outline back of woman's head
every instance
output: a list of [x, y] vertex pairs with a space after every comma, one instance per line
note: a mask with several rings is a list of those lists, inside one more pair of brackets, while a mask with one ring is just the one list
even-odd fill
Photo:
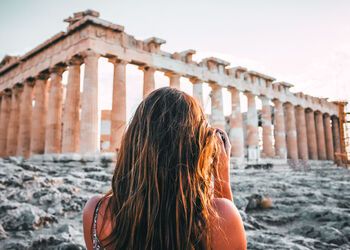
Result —
[[209, 216], [212, 212], [211, 195], [211, 178], [215, 170], [218, 146], [214, 129], [208, 125], [204, 112], [196, 100], [182, 91], [173, 88], [165, 87], [154, 91], [145, 98], [138, 107], [123, 137], [112, 182], [112, 195], [109, 204], [114, 220], [114, 230], [105, 242], [109, 243], [119, 249], [201, 249], [206, 248], [210, 245], [209, 222]]

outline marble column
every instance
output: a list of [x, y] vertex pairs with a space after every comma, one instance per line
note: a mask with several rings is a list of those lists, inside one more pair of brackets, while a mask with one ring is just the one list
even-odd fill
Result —
[[268, 157], [270, 158], [274, 156], [273, 144], [272, 141], [272, 125], [271, 118], [272, 120], [271, 113], [271, 109], [270, 100], [266, 97], [265, 96], [261, 96], [260, 98], [262, 103], [262, 111], [261, 115], [263, 134], [263, 150], [262, 150], [264, 157]]
[[230, 124], [229, 137], [231, 145], [231, 156], [237, 158], [243, 158], [244, 156], [244, 139], [243, 126], [243, 122], [240, 105], [240, 91], [235, 88], [228, 88], [228, 90], [231, 94], [231, 101], [232, 111], [230, 117]]
[[317, 160], [318, 158], [317, 144], [316, 131], [315, 122], [315, 118], [313, 110], [309, 109], [306, 109], [306, 121], [307, 135], [308, 149], [309, 155], [309, 159], [313, 160]]
[[318, 112], [315, 112], [316, 131], [317, 140], [318, 152], [318, 159], [321, 160], [326, 160], [327, 158], [326, 150], [325, 137], [324, 126], [323, 121], [323, 117], [322, 113]]
[[210, 93], [211, 99], [211, 123], [212, 127], [216, 127], [225, 130], [225, 119], [223, 111], [223, 102], [222, 87], [216, 84], [210, 84], [211, 90], [211, 95]]
[[111, 58], [109, 61], [114, 64], [113, 87], [113, 98], [112, 102], [111, 123], [110, 146], [110, 150], [114, 152], [120, 149], [122, 137], [125, 130], [126, 124], [126, 69], [127, 61], [118, 60], [117, 58]]
[[62, 108], [63, 96], [62, 75], [66, 67], [60, 66], [54, 66], [50, 71], [50, 84], [49, 97], [47, 118], [46, 122], [45, 141], [45, 153], [61, 153], [61, 138]]
[[329, 114], [325, 114], [324, 117], [324, 123], [325, 135], [326, 147], [327, 159], [330, 160], [334, 161], [334, 155], [333, 140], [331, 124], [330, 116]]
[[22, 84], [18, 84], [13, 87], [12, 91], [11, 102], [11, 108], [8, 125], [6, 151], [8, 156], [13, 156], [17, 154], [18, 137], [19, 127], [19, 126], [20, 104], [22, 92], [23, 92], [23, 86]]
[[181, 75], [178, 74], [173, 72], [168, 72], [164, 74], [169, 77], [169, 82], [170, 87], [171, 87], [175, 88], [180, 89], [180, 81]]
[[19, 121], [19, 128], [18, 139], [17, 154], [26, 158], [30, 157], [30, 149], [31, 133], [32, 111], [33, 105], [32, 107], [33, 99], [33, 88], [35, 83], [35, 79], [29, 79], [24, 82], [23, 92], [21, 96], [20, 110]]
[[35, 83], [34, 90], [34, 94], [35, 104], [33, 108], [32, 114], [31, 135], [30, 150], [32, 154], [43, 154], [45, 150], [45, 139], [46, 123], [48, 108], [48, 90], [49, 85], [48, 81], [49, 73], [41, 73], [37, 78]]
[[274, 129], [275, 149], [275, 155], [282, 159], [286, 159], [287, 158], [286, 147], [286, 143], [285, 122], [283, 106], [283, 105], [281, 101], [277, 99], [273, 99], [274, 105]]
[[294, 108], [294, 106], [290, 103], [286, 103], [285, 106], [285, 124], [286, 132], [287, 152], [287, 156], [294, 161], [298, 161], [298, 150], [297, 141], [296, 122]]
[[80, 153], [95, 153], [99, 152], [100, 147], [100, 143], [98, 129], [99, 125], [98, 102], [98, 63], [99, 55], [92, 51], [86, 51], [84, 55], [85, 70], [84, 75], [83, 90], [81, 104], [81, 112], [80, 135]]
[[334, 147], [334, 151], [335, 159], [338, 164], [340, 163], [342, 159], [341, 154], [341, 148], [340, 135], [339, 120], [336, 116], [332, 116], [332, 130]]
[[247, 136], [246, 139], [246, 143], [248, 151], [248, 159], [252, 159], [257, 160], [259, 157], [259, 144], [258, 123], [258, 116], [257, 112], [256, 105], [255, 95], [250, 92], [245, 92], [246, 98], [247, 96], [248, 108], [247, 112], [246, 131]]
[[191, 83], [192, 81], [193, 91], [193, 96], [200, 104], [203, 108], [204, 110], [203, 99], [203, 84], [202, 80], [201, 80], [197, 78], [190, 78]]
[[7, 149], [6, 151], [8, 132], [8, 127], [10, 114], [11, 104], [11, 91], [9, 90], [5, 90], [1, 98], [0, 117], [0, 157], [8, 156], [7, 155]]
[[144, 98], [151, 92], [155, 89], [155, 80], [154, 76], [156, 69], [155, 69], [151, 67], [145, 66], [141, 68], [143, 70], [144, 74], [143, 92], [143, 96]]
[[308, 160], [308, 145], [307, 136], [306, 119], [304, 107], [298, 106], [295, 108], [296, 117], [297, 137], [298, 147], [298, 151], [299, 159], [304, 160], [304, 161]]
[[80, 138], [80, 122], [79, 118], [80, 104], [80, 67], [83, 62], [82, 58], [74, 57], [69, 61], [68, 76], [68, 80], [64, 107], [63, 120], [63, 124], [62, 147], [62, 153], [75, 153], [79, 152], [80, 146], [79, 140]]

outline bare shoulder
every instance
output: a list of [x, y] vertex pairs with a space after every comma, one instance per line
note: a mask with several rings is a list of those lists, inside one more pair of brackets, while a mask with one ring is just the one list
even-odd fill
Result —
[[84, 238], [87, 249], [92, 249], [92, 237], [91, 239], [92, 232], [91, 232], [93, 220], [93, 216], [96, 206], [98, 202], [102, 197], [102, 195], [96, 195], [92, 197], [86, 202], [86, 203], [83, 209], [83, 214], [82, 212]]
[[213, 201], [215, 210], [216, 210], [218, 217], [213, 219], [212, 228], [213, 250], [218, 249], [223, 250], [228, 249], [237, 250], [246, 249], [247, 247], [246, 236], [244, 228], [243, 222], [240, 215], [238, 210], [232, 201], [224, 198], [215, 198]]

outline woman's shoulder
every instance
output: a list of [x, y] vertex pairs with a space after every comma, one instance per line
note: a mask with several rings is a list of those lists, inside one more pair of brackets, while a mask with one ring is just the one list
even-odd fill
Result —
[[97, 205], [100, 200], [103, 196], [101, 195], [96, 195], [92, 197], [86, 202], [86, 203], [83, 209], [82, 215], [83, 225], [84, 238], [87, 249], [92, 249], [92, 227], [94, 216], [94, 212]]
[[216, 211], [217, 215], [213, 220], [212, 234], [213, 244], [213, 249], [231, 249], [235, 250], [246, 249], [246, 236], [244, 228], [243, 222], [240, 215], [238, 210], [232, 201], [224, 198], [213, 198], [213, 206]]

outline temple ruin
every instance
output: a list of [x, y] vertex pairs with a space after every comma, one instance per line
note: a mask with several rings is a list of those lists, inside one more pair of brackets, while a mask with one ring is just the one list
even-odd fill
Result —
[[[91, 10], [77, 13], [65, 20], [69, 24], [66, 31], [59, 33], [22, 56], [18, 57], [6, 56], [0, 64], [0, 93], [1, 97], [0, 130], [0, 157], [17, 156], [28, 157], [39, 154], [79, 153], [83, 154], [98, 153], [100, 148], [98, 130], [98, 59], [105, 56], [114, 67], [110, 141], [111, 148], [118, 149], [126, 123], [126, 64], [137, 65], [144, 75], [143, 88], [143, 97], [155, 89], [155, 71], [162, 71], [169, 77], [170, 87], [180, 88], [180, 77], [188, 78], [193, 84], [193, 96], [203, 104], [203, 83], [208, 83], [211, 88], [211, 113], [210, 118], [212, 126], [226, 128], [232, 144], [231, 157], [238, 162], [255, 161], [263, 159], [297, 162], [304, 162], [310, 160], [320, 160], [337, 161], [342, 153], [339, 116], [339, 104], [301, 93], [292, 93], [289, 89], [293, 86], [285, 82], [276, 82], [274, 78], [242, 67], [229, 67], [230, 63], [214, 57], [206, 58], [199, 62], [192, 61], [193, 50], [171, 53], [160, 50], [164, 40], [154, 37], [144, 40], [138, 40], [124, 32], [124, 27], [99, 18], [99, 13]], [[222, 88], [227, 88], [231, 95], [232, 109], [227, 129], [223, 109]], [[261, 115], [262, 139], [262, 147], [258, 144], [258, 111], [256, 105], [256, 98], [260, 98], [262, 103]], [[240, 93], [244, 93], [248, 101], [248, 109], [244, 125], [240, 105]], [[62, 73], [68, 69], [68, 83], [64, 99], [62, 88]], [[80, 90], [80, 67], [85, 64], [82, 94]]]

